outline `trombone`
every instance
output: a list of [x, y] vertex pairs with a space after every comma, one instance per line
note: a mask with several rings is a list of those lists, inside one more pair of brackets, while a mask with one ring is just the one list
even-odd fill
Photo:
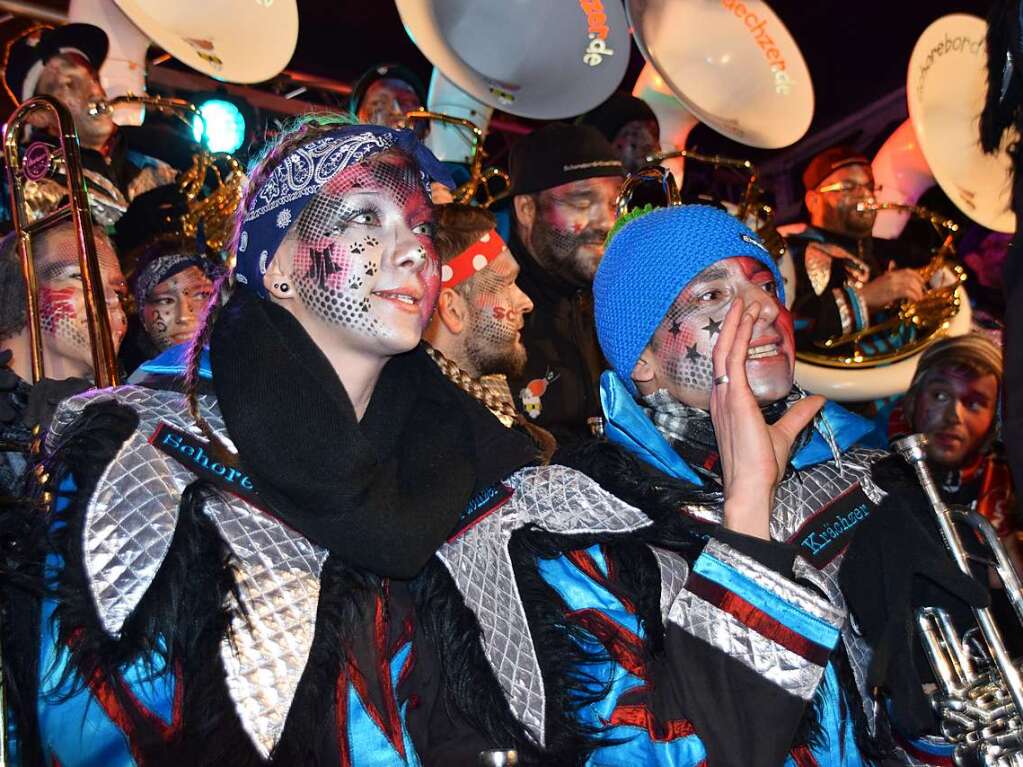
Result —
[[[76, 232], [76, 242], [84, 291], [86, 316], [90, 339], [95, 385], [100, 388], [119, 385], [120, 378], [95, 242], [86, 186], [83, 177], [78, 138], [72, 116], [65, 106], [51, 96], [37, 96], [23, 103], [10, 117], [3, 128], [3, 150], [11, 202], [12, 218], [17, 238], [22, 270], [27, 290], [27, 312], [33, 384], [45, 377], [41, 325], [31, 237], [70, 218]], [[65, 177], [68, 203], [35, 221], [30, 220], [25, 199], [26, 181], [46, 175], [61, 158], [66, 168]], [[60, 144], [54, 150], [41, 143], [30, 145], [24, 154], [20, 151], [19, 140], [22, 129], [30, 117], [43, 112], [50, 112], [56, 119]]]
[[[986, 663], [991, 667], [980, 672], [975, 668], [970, 648], [956, 631], [946, 611], [940, 608], [926, 607], [917, 612], [917, 621], [925, 651], [940, 688], [940, 693], [932, 697], [932, 704], [942, 721], [942, 734], [955, 745], [956, 765], [978, 764], [988, 767], [1006, 767], [1023, 764], [1023, 683], [1019, 669], [1011, 658], [990, 608], [974, 608], [973, 612], [987, 653]], [[972, 578], [968, 563], [969, 555], [955, 525], [962, 521], [976, 531], [993, 557], [992, 565], [998, 573], [1018, 621], [1023, 622], [1023, 587], [1013, 565], [990, 523], [977, 512], [948, 507], [942, 500], [926, 463], [925, 437], [919, 433], [893, 442], [893, 448], [913, 467], [934, 511], [943, 541], [960, 570]]]

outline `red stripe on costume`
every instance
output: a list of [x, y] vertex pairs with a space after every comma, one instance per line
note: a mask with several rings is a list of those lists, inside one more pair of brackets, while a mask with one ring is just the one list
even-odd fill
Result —
[[630, 613], [635, 614], [636, 610], [634, 604], [621, 591], [616, 585], [616, 567], [615, 560], [604, 551], [604, 558], [609, 573], [604, 575], [594, 558], [586, 550], [574, 550], [566, 555], [569, 561], [585, 574], [590, 579], [608, 591], [620, 601], [625, 609]]
[[647, 666], [642, 639], [597, 609], [589, 608], [568, 613], [568, 618], [595, 636], [615, 661], [625, 668], [628, 672], [642, 679], [646, 678]]
[[654, 742], [668, 742], [680, 739], [695, 734], [695, 728], [689, 721], [682, 719], [659, 722], [645, 705], [619, 705], [613, 712], [608, 723], [612, 725], [621, 725], [634, 727], [645, 730]]
[[797, 767], [820, 767], [818, 761], [807, 746], [803, 745], [791, 750], [790, 755]]
[[686, 586], [687, 590], [731, 615], [752, 630], [817, 665], [825, 666], [832, 650], [809, 640], [781, 623], [735, 593], [691, 570]]
[[[133, 758], [139, 767], [144, 767], [147, 763], [141, 748], [140, 725], [154, 731], [166, 745], [170, 745], [180, 737], [182, 728], [184, 684], [180, 663], [174, 662], [175, 689], [170, 724], [166, 723], [139, 700], [119, 673], [107, 674], [98, 666], [86, 681], [88, 687], [107, 715], [125, 736]], [[71, 633], [67, 643], [72, 650], [77, 643], [82, 631], [78, 630]]]

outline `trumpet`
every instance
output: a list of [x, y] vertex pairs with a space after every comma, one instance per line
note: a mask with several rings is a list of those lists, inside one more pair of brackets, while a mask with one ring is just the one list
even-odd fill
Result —
[[[978, 655], [955, 629], [946, 611], [940, 608], [927, 607], [919, 610], [916, 617], [925, 651], [940, 689], [932, 698], [932, 704], [941, 721], [942, 735], [955, 745], [954, 762], [961, 766], [978, 764], [987, 767], [1006, 767], [1023, 764], [1023, 684], [1019, 669], [1010, 657], [1000, 631], [989, 608], [973, 608], [984, 651]], [[949, 507], [942, 500], [926, 463], [925, 436], [916, 434], [896, 441], [892, 446], [914, 469], [936, 516], [943, 541], [961, 571], [970, 576], [968, 554], [956, 526], [957, 522], [966, 524], [976, 531], [993, 558], [991, 564], [999, 576], [1018, 620], [1023, 622], [1023, 587], [1010, 559], [989, 522], [975, 511]]]
[[[416, 120], [433, 120], [463, 129], [467, 132], [472, 148], [472, 153], [469, 168], [469, 179], [452, 192], [455, 202], [466, 204], [477, 202], [481, 207], [488, 208], [493, 204], [507, 196], [511, 188], [511, 181], [508, 173], [498, 167], [483, 167], [487, 155], [483, 148], [484, 132], [470, 120], [428, 110], [414, 110], [405, 115], [410, 123]], [[495, 191], [491, 185], [496, 180], [503, 185]]]
[[[244, 169], [235, 157], [225, 153], [213, 153], [203, 150], [193, 156], [191, 167], [181, 172], [177, 179], [178, 188], [186, 200], [187, 209], [177, 227], [184, 238], [193, 238], [202, 226], [207, 247], [212, 251], [219, 251], [226, 245], [232, 235], [234, 226], [233, 215], [241, 201], [243, 184], [245, 179]], [[91, 102], [88, 106], [90, 116], [109, 115], [120, 105], [143, 105], [179, 119], [189, 130], [193, 129], [194, 121], [198, 120], [204, 136], [206, 132], [206, 122], [198, 107], [183, 99], [146, 95], [125, 94], [108, 100]], [[208, 181], [212, 182], [207, 193], [203, 194]]]

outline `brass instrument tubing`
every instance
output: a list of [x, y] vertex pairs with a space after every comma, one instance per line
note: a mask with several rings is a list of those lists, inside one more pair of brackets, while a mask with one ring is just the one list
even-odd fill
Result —
[[[912, 467], [932, 506], [945, 544], [960, 570], [968, 576], [973, 577], [967, 562], [967, 555], [960, 539], [954, 528], [952, 513], [942, 499], [926, 464], [925, 439], [922, 435], [916, 434], [896, 441], [893, 446]], [[1017, 715], [1023, 715], [1023, 681], [1018, 670], [1010, 658], [1000, 631], [989, 608], [974, 608], [973, 610], [989, 652], [1016, 707]]]

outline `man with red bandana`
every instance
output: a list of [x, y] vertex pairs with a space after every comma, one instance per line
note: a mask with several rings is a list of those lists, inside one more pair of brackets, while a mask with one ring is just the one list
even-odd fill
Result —
[[[614, 221], [616, 198], [625, 170], [613, 147], [596, 128], [554, 122], [517, 141], [510, 156], [513, 202], [513, 231], [509, 246], [521, 269], [519, 284], [534, 302], [534, 311], [526, 320], [521, 336], [529, 357], [523, 374], [511, 379], [512, 390], [535, 423], [550, 430], [562, 442], [576, 441], [588, 434], [587, 420], [600, 414], [596, 383], [604, 364], [593, 329], [591, 282], [603, 255], [605, 238]], [[535, 392], [543, 388], [543, 394], [536, 403]]]

